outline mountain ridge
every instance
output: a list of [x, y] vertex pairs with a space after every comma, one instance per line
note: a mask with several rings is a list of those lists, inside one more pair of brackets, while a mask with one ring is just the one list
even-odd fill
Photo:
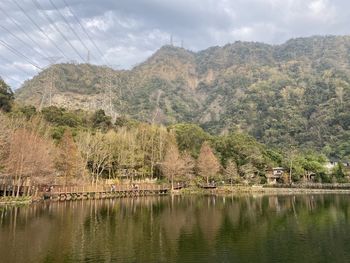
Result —
[[292, 144], [322, 150], [331, 155], [350, 155], [350, 147], [347, 143], [350, 139], [349, 128], [350, 116], [345, 109], [350, 105], [350, 36], [313, 36], [315, 37], [291, 39], [280, 45], [272, 45], [255, 42], [237, 42], [220, 47], [216, 46], [197, 52], [189, 51], [179, 47], [163, 46], [144, 62], [130, 70], [118, 70], [85, 64], [58, 64], [44, 71], [26, 83], [16, 93], [17, 99], [23, 103], [46, 106], [49, 104], [50, 74], [53, 74], [52, 104], [69, 108], [81, 108], [87, 110], [95, 110], [101, 108], [114, 117], [123, 115], [144, 121], [168, 124], [179, 122], [194, 122], [213, 133], [222, 133], [229, 130], [241, 130], [249, 133], [259, 140], [270, 145], [282, 147]]

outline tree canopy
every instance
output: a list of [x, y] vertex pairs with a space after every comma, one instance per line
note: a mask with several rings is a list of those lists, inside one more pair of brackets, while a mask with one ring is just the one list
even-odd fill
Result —
[[14, 95], [10, 87], [6, 84], [4, 80], [0, 78], [0, 110], [2, 110], [6, 112], [8, 112], [11, 110], [12, 104], [14, 100]]

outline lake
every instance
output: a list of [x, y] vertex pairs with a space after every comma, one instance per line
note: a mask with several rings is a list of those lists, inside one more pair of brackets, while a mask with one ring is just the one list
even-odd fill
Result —
[[0, 207], [0, 262], [110, 262], [250, 262], [350, 262], [350, 195], [328, 195], [264, 196], [257, 195], [237, 196], [174, 196], [152, 197], [132, 199], [128, 198], [109, 200], [100, 200], [42, 203], [21, 207]]

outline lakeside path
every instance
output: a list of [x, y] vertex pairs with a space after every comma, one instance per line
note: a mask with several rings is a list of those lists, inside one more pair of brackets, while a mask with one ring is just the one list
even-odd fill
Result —
[[[185, 188], [180, 190], [175, 190], [169, 195], [218, 195], [222, 196], [229, 195], [287, 195], [320, 194], [350, 194], [350, 189], [326, 189], [300, 188], [295, 187], [291, 188], [285, 188], [254, 186], [219, 186], [214, 189], [203, 189], [196, 187]], [[32, 198], [28, 197], [21, 197], [17, 198], [9, 197], [0, 197], [0, 206], [9, 205], [25, 205], [33, 203]], [[143, 197], [140, 195], [134, 196], [128, 196], [128, 198], [138, 198]], [[35, 200], [35, 202], [39, 202], [44, 201], [44, 198]], [[108, 198], [122, 198], [119, 196], [111, 196]], [[90, 200], [90, 198], [86, 199], [78, 199], [81, 200]], [[71, 201], [69, 200], [59, 200], [62, 201]], [[92, 198], [95, 199], [101, 199], [99, 198]]]
[[0, 206], [3, 205], [22, 205], [31, 204], [32, 202], [32, 198], [30, 197], [17, 197], [19, 198], [13, 197], [0, 197]]
[[293, 194], [318, 194], [337, 193], [350, 194], [350, 189], [325, 189], [303, 188], [285, 188], [263, 187], [256, 187], [253, 186], [249, 187], [218, 187], [215, 191], [216, 194], [221, 194], [244, 193], [257, 193], [278, 195]]
[[276, 188], [272, 187], [252, 186], [220, 186], [215, 189], [209, 190], [205, 190], [198, 188], [192, 188], [182, 189], [173, 193], [176, 194], [183, 195], [200, 194], [212, 194], [216, 195], [249, 194], [278, 195], [283, 195], [306, 194], [350, 194], [350, 189], [326, 189], [304, 188]]

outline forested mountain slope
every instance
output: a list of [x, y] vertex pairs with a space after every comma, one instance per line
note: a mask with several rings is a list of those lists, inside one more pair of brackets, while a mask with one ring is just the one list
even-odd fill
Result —
[[213, 47], [196, 53], [172, 46], [164, 46], [146, 61], [131, 70], [119, 71], [103, 67], [84, 64], [58, 64], [46, 70], [27, 82], [16, 93], [17, 99], [28, 104], [47, 106], [50, 102], [51, 89], [52, 104], [72, 108], [94, 109], [101, 108], [111, 115], [123, 115], [142, 120], [168, 124], [178, 122], [194, 122], [213, 133], [221, 133], [231, 130], [241, 130], [247, 132], [268, 145], [285, 147], [290, 145], [321, 150], [329, 156], [336, 158], [347, 158], [350, 153], [350, 36], [318, 36], [316, 37], [292, 39], [281, 45], [271, 45], [247, 42], [238, 42], [220, 47]]

